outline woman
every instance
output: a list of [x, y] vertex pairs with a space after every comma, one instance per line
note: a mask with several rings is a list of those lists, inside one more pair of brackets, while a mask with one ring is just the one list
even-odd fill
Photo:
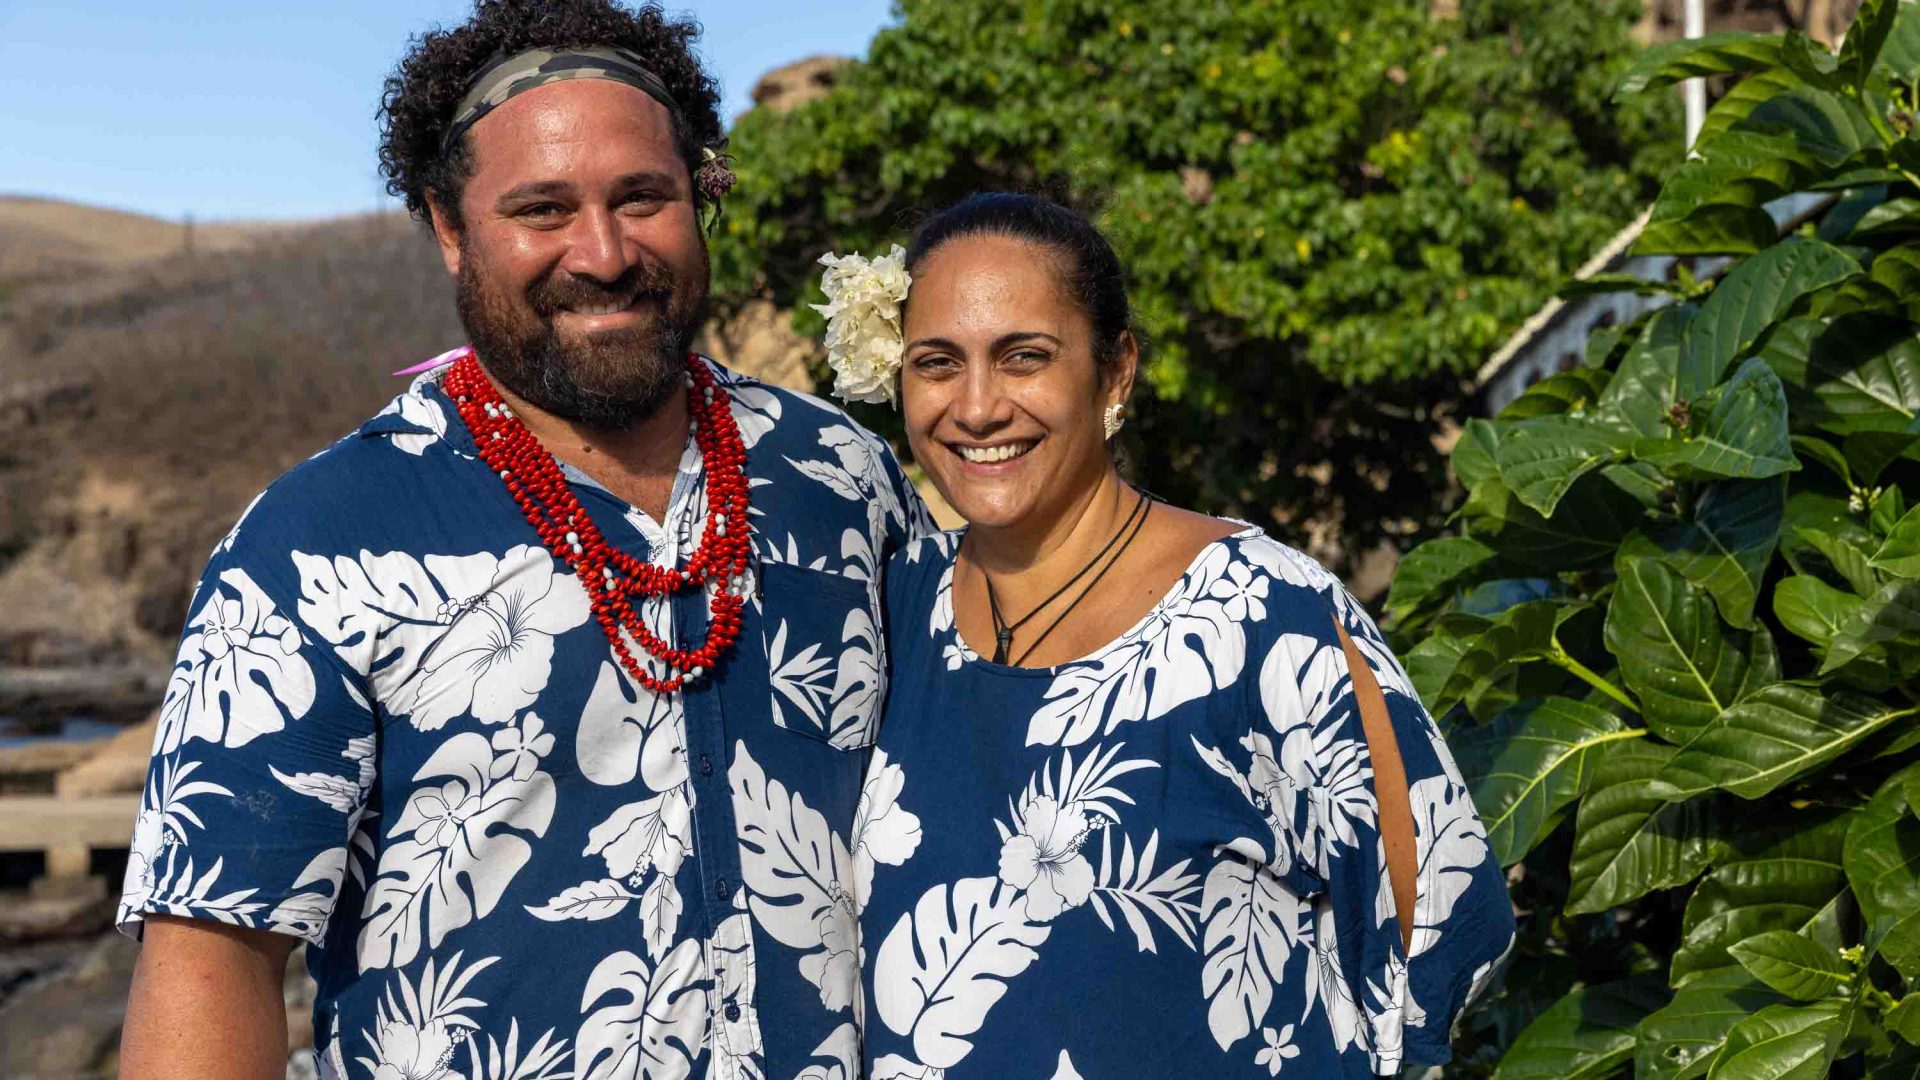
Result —
[[[912, 453], [968, 527], [925, 539], [895, 558], [886, 580], [894, 679], [862, 803], [855, 856], [867, 996], [865, 1054], [870, 1077], [1041, 1078], [1364, 1076], [1447, 1060], [1449, 1023], [1511, 943], [1513, 924], [1502, 876], [1444, 744], [1372, 622], [1325, 569], [1251, 527], [1168, 506], [1122, 480], [1109, 450], [1140, 364], [1120, 267], [1105, 240], [1079, 215], [1026, 195], [978, 195], [926, 221], [907, 252], [899, 394]], [[842, 375], [859, 374], [857, 333], [829, 334]], [[863, 301], [831, 287], [830, 316]]]

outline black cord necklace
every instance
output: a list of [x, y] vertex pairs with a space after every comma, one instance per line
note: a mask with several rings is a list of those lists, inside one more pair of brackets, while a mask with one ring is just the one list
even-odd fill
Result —
[[[1143, 492], [1127, 518], [1099, 551], [1083, 567], [1052, 594], [1018, 620], [1010, 623], [1003, 616], [991, 578], [982, 567], [980, 572], [986, 586], [996, 642], [993, 663], [1019, 666], [1090, 593], [1131, 544], [1145, 523], [1153, 499]], [[1104, 560], [1107, 562], [1049, 625], [1013, 661], [1008, 659], [1014, 633], [1057, 600]]]

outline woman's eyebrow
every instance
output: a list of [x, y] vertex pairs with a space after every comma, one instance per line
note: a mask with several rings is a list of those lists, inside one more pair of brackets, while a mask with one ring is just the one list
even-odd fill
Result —
[[1003, 335], [994, 341], [993, 351], [998, 352], [1003, 351], [1012, 345], [1031, 340], [1043, 340], [1052, 344], [1057, 347], [1061, 344], [1060, 340], [1052, 335], [1038, 331], [1014, 331]]

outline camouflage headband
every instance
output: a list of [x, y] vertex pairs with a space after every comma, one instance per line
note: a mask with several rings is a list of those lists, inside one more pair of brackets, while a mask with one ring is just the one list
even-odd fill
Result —
[[635, 87], [661, 103], [670, 113], [678, 131], [682, 113], [661, 79], [646, 67], [643, 60], [631, 50], [605, 47], [585, 47], [566, 49], [537, 48], [502, 57], [484, 66], [474, 77], [470, 88], [455, 110], [442, 145], [442, 154], [450, 152], [473, 125], [515, 95], [552, 83], [585, 78], [605, 79]]

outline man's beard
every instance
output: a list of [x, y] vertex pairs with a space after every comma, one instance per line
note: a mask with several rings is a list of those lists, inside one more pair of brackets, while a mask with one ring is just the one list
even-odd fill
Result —
[[[643, 260], [610, 284], [560, 271], [528, 288], [522, 304], [507, 296], [479, 268], [479, 260], [463, 251], [457, 291], [457, 310], [478, 355], [490, 375], [507, 390], [543, 412], [595, 428], [622, 429], [651, 414], [683, 384], [686, 358], [704, 319], [708, 292], [704, 267], [696, 280], [681, 281], [665, 263]], [[554, 326], [555, 315], [570, 309], [631, 299], [634, 306], [651, 309], [652, 319], [638, 326], [597, 332], [583, 339], [562, 340]]]

